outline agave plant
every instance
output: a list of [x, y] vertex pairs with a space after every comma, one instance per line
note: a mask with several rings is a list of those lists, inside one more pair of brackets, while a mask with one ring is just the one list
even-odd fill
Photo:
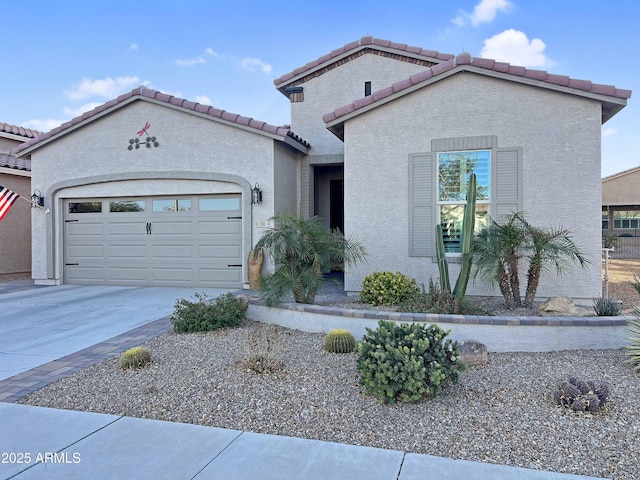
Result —
[[294, 300], [298, 303], [311, 304], [324, 279], [323, 272], [334, 270], [342, 271], [345, 266], [353, 266], [366, 260], [367, 252], [363, 245], [356, 240], [347, 238], [339, 231], [329, 231], [322, 225], [317, 217], [301, 218], [289, 213], [283, 213], [272, 218], [274, 227], [266, 231], [254, 247], [254, 257], [262, 249], [270, 255], [274, 265], [274, 271], [266, 274], [261, 287], [261, 298], [268, 306], [275, 306], [281, 303], [288, 294], [293, 293]]

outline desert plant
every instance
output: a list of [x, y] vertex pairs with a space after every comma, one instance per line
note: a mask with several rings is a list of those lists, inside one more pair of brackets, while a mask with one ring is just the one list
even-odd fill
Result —
[[561, 406], [573, 409], [575, 411], [585, 411], [594, 412], [600, 409], [606, 402], [610, 394], [610, 385], [606, 382], [596, 383], [592, 381], [587, 381], [574, 377], [571, 377], [559, 383], [553, 393], [553, 397], [556, 403]]
[[[514, 213], [503, 218], [501, 222], [490, 219], [489, 225], [480, 232], [475, 239], [473, 255], [474, 277], [479, 276], [490, 284], [497, 284], [508, 308], [513, 308], [523, 306], [530, 307], [533, 303], [542, 273], [550, 266], [554, 266], [557, 273], [562, 274], [570, 263], [578, 262], [583, 268], [589, 263], [571, 237], [571, 233], [567, 229], [561, 228], [546, 229], [531, 225], [524, 217], [522, 213]], [[524, 302], [521, 297], [520, 288], [519, 265], [522, 258], [528, 259], [527, 285]]]
[[441, 329], [435, 324], [429, 326], [420, 323], [402, 324], [386, 321], [380, 321], [376, 330], [369, 329], [358, 346], [357, 368], [361, 376], [360, 381], [366, 391], [376, 396], [384, 403], [394, 403], [398, 401], [410, 402], [437, 395], [445, 382], [457, 383], [459, 372], [467, 368], [460, 360], [460, 351], [457, 343], [445, 338], [449, 332]]
[[247, 335], [246, 354], [244, 359], [240, 362], [240, 366], [244, 369], [261, 374], [267, 374], [276, 372], [282, 370], [284, 363], [281, 357], [281, 348], [277, 326], [269, 324], [270, 325], [261, 325], [250, 330]]
[[134, 347], [122, 353], [119, 359], [119, 364], [120, 368], [125, 369], [135, 369], [142, 368], [150, 364], [152, 360], [150, 352], [146, 349], [142, 347]]
[[619, 238], [617, 235], [613, 234], [608, 234], [610, 235], [606, 235], [603, 239], [603, 248], [617, 248], [619, 244]]
[[457, 314], [462, 313], [461, 305], [461, 301], [448, 290], [442, 288], [430, 278], [428, 289], [426, 292], [424, 285], [421, 285], [421, 290], [417, 293], [409, 300], [397, 306], [397, 310], [401, 312], [427, 313], [446, 314]]
[[272, 218], [274, 227], [266, 231], [254, 247], [254, 257], [262, 249], [269, 254], [274, 264], [275, 270], [266, 274], [261, 287], [261, 298], [268, 306], [278, 306], [291, 291], [296, 303], [312, 304], [323, 280], [323, 272], [331, 270], [343, 270], [345, 266], [354, 266], [366, 260], [367, 253], [363, 245], [354, 239], [346, 238], [338, 231], [328, 231], [319, 221], [317, 217], [306, 219], [287, 213], [283, 213]]
[[384, 271], [382, 272], [375, 272], [364, 277], [362, 283], [362, 289], [360, 294], [361, 300], [365, 303], [376, 306], [383, 305], [389, 306], [398, 304], [408, 300], [420, 290], [415, 279], [409, 277], [399, 272], [395, 273]]
[[633, 278], [630, 282], [631, 286], [636, 290], [636, 292], [640, 294], [640, 276], [637, 275], [639, 274], [634, 273]]
[[225, 327], [235, 327], [241, 324], [248, 306], [246, 302], [229, 292], [218, 297], [212, 303], [205, 293], [195, 293], [196, 301], [181, 299], [176, 301], [171, 319], [174, 331], [178, 333], [216, 330]]
[[621, 310], [619, 302], [612, 298], [597, 297], [599, 298], [594, 299], [594, 303], [593, 307], [595, 311], [598, 316], [616, 316], [620, 314]]
[[350, 353], [354, 351], [356, 346], [356, 342], [352, 333], [347, 330], [341, 329], [334, 329], [329, 332], [325, 338], [324, 349], [332, 353]]
[[640, 373], [640, 310], [636, 308], [635, 319], [627, 319], [627, 329], [629, 336], [628, 338], [632, 344], [627, 347], [626, 353], [628, 358], [627, 361], [632, 367], [636, 373]]
[[[476, 187], [476, 175], [472, 173], [469, 180], [466, 198], [467, 202], [464, 207], [462, 233], [461, 246], [461, 265], [459, 275], [453, 291], [454, 296], [460, 300], [465, 296], [471, 269], [473, 244], [474, 240], [477, 190]], [[439, 223], [436, 227], [436, 254], [440, 277], [441, 289], [451, 292], [448, 264], [444, 244], [442, 227]]]

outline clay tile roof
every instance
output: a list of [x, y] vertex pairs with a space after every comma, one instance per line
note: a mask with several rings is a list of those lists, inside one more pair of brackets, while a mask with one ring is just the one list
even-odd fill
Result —
[[34, 138], [42, 133], [38, 131], [23, 127], [9, 124], [0, 121], [0, 132], [2, 132], [18, 136], [24, 137], [28, 139], [30, 138]]
[[149, 98], [161, 103], [175, 106], [207, 116], [214, 117], [244, 127], [250, 128], [258, 132], [263, 132], [285, 138], [291, 138], [305, 148], [309, 148], [310, 144], [306, 141], [292, 132], [289, 126], [273, 126], [257, 120], [183, 99], [144, 87], [139, 87], [129, 92], [121, 95], [55, 128], [48, 132], [44, 133], [29, 131], [34, 133], [29, 140], [13, 149], [12, 153], [18, 154], [49, 138], [62, 134], [73, 127], [90, 120], [100, 113], [129, 101], [135, 97]]
[[307, 73], [323, 64], [324, 64], [345, 54], [351, 53], [363, 48], [375, 48], [391, 50], [399, 54], [408, 54], [421, 56], [432, 61], [444, 61], [452, 59], [454, 56], [450, 54], [446, 54], [431, 50], [425, 50], [419, 47], [415, 47], [393, 42], [386, 40], [367, 36], [338, 48], [327, 54], [322, 56], [315, 60], [293, 70], [292, 72], [285, 74], [273, 81], [277, 88], [282, 88], [285, 83], [294, 78]]
[[15, 169], [25, 171], [31, 171], [31, 160], [27, 158], [18, 158], [10, 154], [0, 153], [0, 167]]
[[[572, 79], [566, 76], [551, 74], [545, 71], [530, 69], [519, 66], [513, 66], [508, 63], [482, 58], [473, 58], [469, 53], [463, 53], [452, 59], [444, 61], [408, 78], [376, 92], [369, 96], [337, 109], [324, 115], [323, 119], [325, 123], [334, 122], [341, 117], [380, 101], [393, 94], [401, 95], [404, 90], [415, 89], [415, 86], [442, 75], [452, 70], [459, 71], [465, 70], [480, 73], [484, 71], [505, 74], [504, 78], [514, 77], [514, 81], [526, 81], [517, 77], [521, 77], [539, 82], [541, 82], [537, 85], [550, 87], [559, 86], [594, 94], [611, 97], [621, 100], [625, 100], [631, 97], [631, 91], [620, 89], [610, 85], [593, 84], [587, 80]], [[624, 107], [625, 103], [617, 102], [611, 103], [617, 106], [613, 113], [609, 113], [607, 119]]]

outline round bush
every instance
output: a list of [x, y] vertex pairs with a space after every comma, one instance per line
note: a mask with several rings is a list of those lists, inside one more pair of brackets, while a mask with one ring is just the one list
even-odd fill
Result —
[[135, 369], [145, 367], [151, 363], [151, 356], [150, 352], [146, 349], [141, 347], [135, 347], [126, 351], [120, 356], [119, 363], [120, 368], [125, 369]]
[[324, 347], [328, 352], [335, 353], [350, 353], [354, 351], [356, 344], [354, 336], [347, 330], [341, 329], [333, 329], [326, 335]]
[[375, 272], [369, 275], [365, 276], [362, 282], [361, 300], [374, 306], [383, 305], [389, 306], [399, 304], [410, 300], [420, 291], [416, 280], [399, 272], [394, 273], [385, 271], [383, 272]]
[[374, 331], [367, 328], [367, 333], [358, 345], [358, 370], [361, 376], [360, 382], [368, 392], [376, 396], [384, 403], [394, 403], [398, 401], [417, 401], [423, 398], [436, 396], [440, 392], [442, 384], [448, 381], [457, 384], [459, 372], [465, 370], [466, 366], [460, 359], [460, 351], [458, 343], [445, 338], [449, 333], [434, 324], [430, 326], [418, 323], [402, 324], [380, 320], [378, 328]]

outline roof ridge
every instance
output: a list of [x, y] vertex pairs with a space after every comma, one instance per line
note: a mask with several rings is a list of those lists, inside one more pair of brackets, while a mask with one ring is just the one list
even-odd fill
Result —
[[416, 55], [431, 59], [436, 59], [444, 61], [454, 58], [452, 54], [442, 53], [432, 50], [427, 50], [420, 47], [415, 47], [393, 42], [389, 40], [380, 39], [372, 36], [365, 36], [332, 51], [328, 54], [322, 56], [274, 80], [275, 85], [281, 84], [322, 64], [348, 52], [363, 47], [378, 47], [391, 49], [404, 52], [408, 54]]
[[29, 140], [13, 149], [12, 153], [16, 154], [46, 139], [54, 136], [66, 130], [124, 102], [134, 97], [143, 97], [196, 112], [200, 114], [216, 118], [248, 128], [283, 137], [290, 137], [305, 147], [310, 148], [309, 143], [291, 131], [290, 126], [276, 126], [252, 118], [246, 117], [210, 106], [191, 101], [142, 86], [140, 86], [84, 113], [56, 127], [49, 131]]
[[616, 173], [606, 176], [602, 178], [602, 181], [613, 179], [613, 178], [640, 170], [640, 166], [635, 166], [637, 167], [632, 167]]
[[349, 104], [338, 108], [333, 111], [323, 115], [323, 121], [327, 123], [373, 103], [377, 102], [391, 95], [438, 76], [457, 68], [464, 69], [472, 67], [543, 82], [549, 84], [622, 99], [627, 99], [631, 97], [631, 90], [619, 89], [611, 85], [595, 84], [590, 81], [571, 78], [567, 76], [552, 74], [542, 70], [529, 69], [525, 67], [512, 65], [506, 62], [499, 62], [492, 59], [479, 57], [475, 58], [468, 53], [461, 53], [455, 57], [426, 69], [406, 79], [396, 82], [389, 86], [374, 92], [369, 96], [360, 98]]

